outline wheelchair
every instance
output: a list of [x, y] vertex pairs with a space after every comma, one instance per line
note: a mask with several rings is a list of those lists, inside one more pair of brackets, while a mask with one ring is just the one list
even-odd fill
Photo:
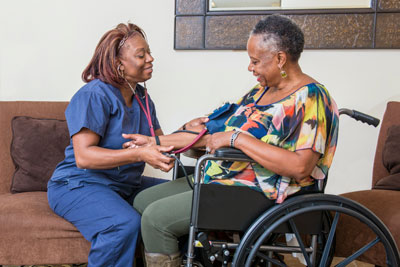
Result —
[[[237, 186], [229, 186], [201, 183], [205, 163], [209, 160], [255, 162], [239, 150], [230, 148], [223, 148], [218, 150], [213, 154], [205, 154], [198, 158], [194, 171], [192, 210], [185, 265], [187, 267], [231, 266], [235, 267], [264, 266], [290, 266], [285, 260], [287, 254], [296, 255], [307, 266], [330, 266], [334, 257], [336, 227], [339, 220], [345, 216], [349, 216], [359, 221], [375, 233], [375, 239], [371, 240], [352, 255], [343, 260], [335, 266], [346, 266], [374, 246], [383, 246], [387, 266], [400, 266], [400, 260], [399, 251], [391, 234], [381, 220], [365, 207], [351, 200], [340, 196], [324, 194], [326, 179], [317, 183], [314, 187], [307, 191], [301, 191], [289, 197], [281, 204], [276, 204], [265, 197], [263, 193], [247, 187]], [[338, 113], [347, 115], [355, 119], [375, 126], [379, 125], [379, 120], [366, 114], [354, 110], [340, 109]]]

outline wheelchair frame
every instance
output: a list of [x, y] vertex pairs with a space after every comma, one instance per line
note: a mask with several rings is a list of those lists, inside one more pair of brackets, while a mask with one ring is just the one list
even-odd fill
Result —
[[[235, 253], [233, 257], [232, 266], [253, 266], [255, 259], [267, 262], [266, 266], [276, 265], [281, 266], [287, 266], [281, 260], [272, 258], [274, 252], [292, 253], [296, 252], [302, 254], [308, 266], [328, 266], [332, 260], [336, 227], [341, 214], [352, 217], [362, 222], [376, 234], [376, 238], [342, 261], [336, 266], [345, 266], [379, 242], [383, 245], [386, 255], [387, 266], [400, 266], [400, 260], [399, 251], [395, 242], [389, 231], [379, 218], [366, 208], [359, 204], [343, 197], [321, 193], [317, 194], [308, 194], [294, 197], [263, 212], [247, 229], [239, 243], [210, 241], [206, 238], [202, 241], [196, 240], [196, 233], [200, 230], [198, 226], [202, 171], [207, 160], [213, 160], [255, 162], [239, 150], [228, 148], [218, 149], [215, 154], [205, 154], [198, 159], [195, 168], [192, 208], [187, 252], [186, 267], [194, 266], [195, 250], [195, 244], [201, 244], [200, 246], [209, 251], [217, 249], [222, 257], [222, 266], [227, 266], [230, 258], [230, 250], [235, 249]], [[296, 216], [307, 216], [311, 211], [320, 214], [334, 214], [333, 220], [327, 217], [325, 224], [330, 229], [325, 232], [323, 250], [319, 250], [320, 256], [317, 260], [318, 245], [321, 234], [312, 234], [310, 245], [306, 247], [301, 237], [301, 229], [296, 226]], [[291, 234], [294, 234], [299, 246], [280, 246], [264, 244], [269, 237], [283, 225], [288, 228]], [[345, 114], [357, 120], [376, 126], [380, 123], [378, 119], [354, 110], [340, 109], [340, 114]], [[327, 179], [318, 181], [318, 189], [323, 192]], [[207, 256], [212, 262], [218, 254]], [[176, 167], [173, 174], [176, 174]]]

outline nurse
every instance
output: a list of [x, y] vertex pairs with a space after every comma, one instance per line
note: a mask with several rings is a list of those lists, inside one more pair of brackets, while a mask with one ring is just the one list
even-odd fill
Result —
[[48, 184], [48, 202], [55, 213], [74, 224], [87, 240], [91, 242], [91, 248], [88, 259], [88, 266], [118, 266], [125, 267], [133, 265], [137, 239], [140, 228], [140, 215], [131, 207], [136, 194], [146, 188], [163, 182], [164, 180], [142, 176], [145, 163], [163, 171], [169, 171], [173, 166], [173, 160], [161, 153], [170, 151], [173, 147], [153, 146], [139, 147], [132, 149], [122, 149], [122, 144], [128, 140], [124, 138], [124, 133], [136, 133], [156, 137], [163, 134], [157, 118], [154, 104], [147, 92], [146, 88], [137, 83], [146, 81], [152, 77], [154, 59], [151, 55], [143, 30], [134, 24], [121, 24], [104, 34], [97, 46], [89, 64], [83, 72], [82, 77], [86, 84], [73, 96], [65, 113], [71, 141], [65, 152], [65, 159], [58, 164]]

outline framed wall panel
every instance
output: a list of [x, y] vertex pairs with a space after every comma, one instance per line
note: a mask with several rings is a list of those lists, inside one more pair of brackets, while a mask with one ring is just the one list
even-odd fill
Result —
[[179, 50], [242, 50], [246, 49], [246, 44], [249, 33], [258, 20], [269, 14], [280, 14], [287, 15], [301, 27], [306, 37], [305, 49], [371, 49], [375, 48], [386, 49], [400, 49], [400, 0], [371, 0], [371, 8], [365, 8], [346, 9], [272, 10], [230, 11], [209, 11], [209, 0], [175, 0], [175, 35], [174, 49]]

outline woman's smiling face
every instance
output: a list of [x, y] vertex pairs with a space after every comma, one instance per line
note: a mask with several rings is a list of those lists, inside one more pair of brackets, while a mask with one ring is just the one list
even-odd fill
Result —
[[247, 69], [254, 74], [253, 75], [257, 77], [257, 81], [263, 86], [273, 87], [277, 85], [281, 79], [280, 74], [280, 70], [278, 66], [279, 61], [277, 57], [277, 52], [272, 45], [268, 46], [264, 44], [263, 35], [259, 34], [251, 35], [247, 43], [247, 51], [250, 58], [250, 63]]
[[127, 39], [125, 43], [122, 48], [120, 60], [122, 64], [121, 70], [123, 70], [124, 76], [129, 82], [135, 82], [133, 83], [143, 82], [151, 78], [153, 70], [153, 63], [154, 59], [151, 55], [150, 49], [145, 39], [139, 34], [135, 34], [135, 35]]

